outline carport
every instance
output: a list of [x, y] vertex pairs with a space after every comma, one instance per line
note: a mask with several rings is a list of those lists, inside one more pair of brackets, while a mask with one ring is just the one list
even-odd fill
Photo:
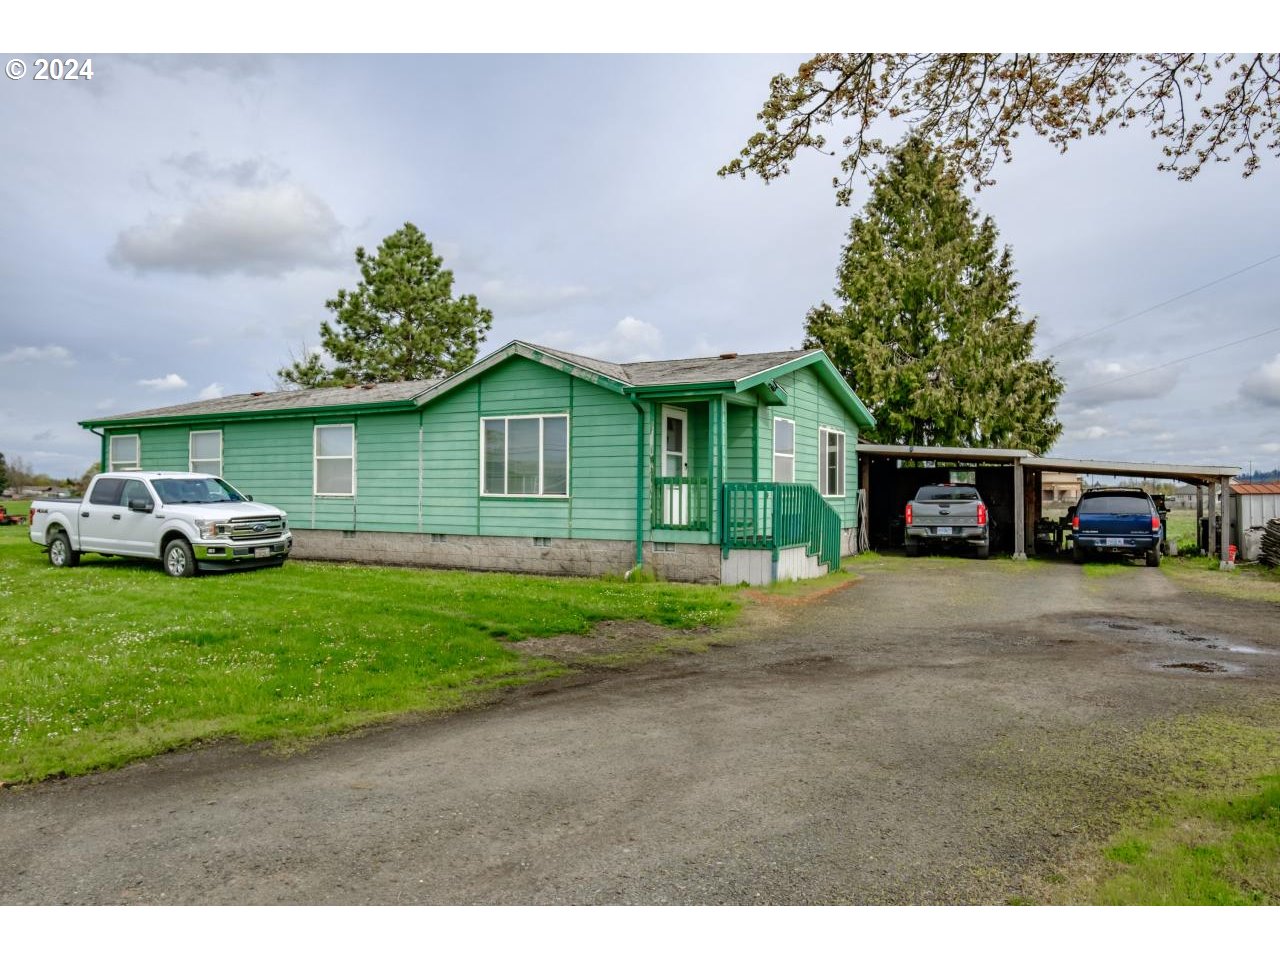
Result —
[[898, 445], [859, 443], [857, 447], [860, 476], [860, 493], [866, 505], [869, 547], [901, 545], [901, 525], [905, 505], [921, 485], [951, 481], [954, 472], [973, 473], [973, 480], [989, 510], [994, 534], [993, 549], [1012, 552], [1016, 559], [1025, 559], [1025, 522], [1026, 512], [1023, 461], [1033, 455], [1027, 450], [1012, 449]]
[[[1211, 555], [1217, 552], [1223, 568], [1229, 568], [1230, 523], [1222, 522], [1216, 552], [1213, 544], [1214, 518], [1220, 500], [1225, 511], [1230, 478], [1239, 473], [1240, 467], [1111, 461], [1037, 457], [1028, 455], [1022, 464], [1027, 476], [1030, 490], [1034, 497], [1034, 517], [1038, 519], [1041, 511], [1040, 496], [1040, 474], [1046, 471], [1057, 472], [1061, 471], [1121, 478], [1137, 478], [1180, 481], [1196, 486], [1197, 534], [1198, 546]], [[1207, 542], [1201, 542], [1201, 521], [1206, 515], [1205, 494], [1208, 490], [1207, 515], [1209, 519]], [[1029, 527], [1034, 530], [1034, 519]]]
[[[859, 486], [867, 522], [866, 547], [900, 545], [903, 509], [920, 485], [950, 481], [954, 472], [970, 473], [990, 512], [996, 536], [994, 547], [1011, 552], [1016, 560], [1035, 553], [1035, 526], [1042, 513], [1041, 474], [1045, 472], [1065, 472], [1124, 478], [1180, 481], [1194, 485], [1197, 491], [1197, 531], [1202, 518], [1208, 515], [1208, 537], [1211, 542], [1220, 493], [1228, 489], [1228, 481], [1239, 472], [1239, 467], [1036, 457], [1028, 450], [858, 443]], [[1218, 545], [1205, 541], [1198, 545], [1211, 554], [1217, 552], [1223, 566], [1228, 566], [1230, 527], [1225, 523], [1221, 525]]]

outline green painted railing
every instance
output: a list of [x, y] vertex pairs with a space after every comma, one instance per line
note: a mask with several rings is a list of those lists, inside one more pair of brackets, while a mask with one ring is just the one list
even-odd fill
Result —
[[726, 556], [730, 549], [771, 549], [776, 560], [779, 550], [802, 545], [831, 571], [838, 569], [841, 555], [841, 521], [839, 515], [812, 485], [799, 483], [726, 483], [723, 487], [723, 527], [722, 546]]
[[656, 529], [698, 530], [710, 530], [710, 486], [707, 478], [655, 477], [653, 483], [651, 526]]

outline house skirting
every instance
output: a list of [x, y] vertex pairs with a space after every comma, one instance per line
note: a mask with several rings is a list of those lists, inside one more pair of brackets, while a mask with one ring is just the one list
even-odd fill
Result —
[[[608, 573], [623, 574], [635, 565], [635, 541], [553, 538], [482, 536], [449, 534], [438, 540], [430, 534], [393, 532], [324, 530], [292, 528], [295, 543], [292, 554], [295, 558], [532, 574], [539, 575], [598, 576]], [[667, 581], [721, 583], [721, 551], [717, 545], [662, 542], [656, 551], [652, 542], [644, 544], [644, 564]]]

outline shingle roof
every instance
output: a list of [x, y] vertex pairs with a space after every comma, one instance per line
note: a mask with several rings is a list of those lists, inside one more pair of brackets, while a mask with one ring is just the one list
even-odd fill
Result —
[[[444, 380], [419, 380], [351, 387], [319, 388], [240, 394], [209, 400], [119, 414], [83, 421], [92, 425], [148, 419], [282, 411], [344, 405], [381, 403], [416, 398]], [[637, 387], [729, 382], [741, 380], [800, 357], [821, 352], [816, 350], [794, 350], [752, 354], [638, 362], [619, 364], [536, 344], [525, 344], [528, 348], [594, 372], [628, 386]]]
[[439, 381], [421, 380], [357, 386], [303, 389], [239, 394], [208, 400], [114, 415], [85, 422], [102, 423], [169, 416], [179, 417], [249, 412], [285, 410], [359, 404], [369, 404], [412, 399]]
[[649, 386], [736, 381], [764, 371], [792, 360], [819, 351], [815, 350], [795, 350], [739, 355], [636, 362], [620, 364], [603, 361], [536, 344], [528, 345], [549, 355], [558, 357], [631, 386]]

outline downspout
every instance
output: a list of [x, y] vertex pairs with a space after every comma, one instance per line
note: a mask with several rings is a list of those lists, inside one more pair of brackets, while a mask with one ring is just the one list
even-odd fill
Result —
[[107, 439], [106, 435], [89, 426], [89, 431], [100, 438], [100, 471], [107, 471]]
[[644, 503], [644, 462], [645, 458], [644, 439], [645, 414], [643, 405], [635, 398], [634, 394], [628, 392], [626, 396], [637, 412], [636, 469], [635, 541], [635, 570], [643, 569]]

